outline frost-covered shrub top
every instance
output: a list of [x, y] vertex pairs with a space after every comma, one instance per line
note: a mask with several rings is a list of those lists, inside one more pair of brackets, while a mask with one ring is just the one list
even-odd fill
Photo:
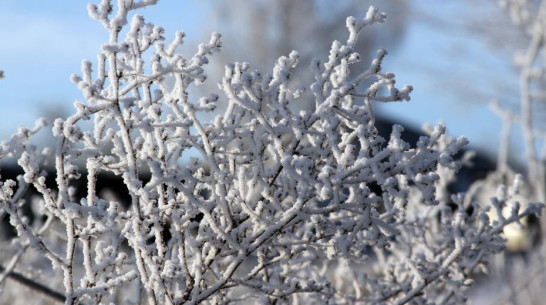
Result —
[[[467, 142], [465, 138], [447, 139], [444, 125], [434, 127], [412, 147], [401, 139], [403, 127], [395, 125], [388, 141], [376, 135], [372, 103], [409, 100], [410, 87], [396, 88], [394, 74], [382, 72], [381, 64], [387, 52], [380, 50], [372, 63], [362, 63], [353, 47], [360, 31], [373, 24], [385, 22], [386, 15], [370, 7], [364, 19], [347, 18], [349, 37], [345, 43], [334, 41], [326, 61], [314, 60], [310, 67], [315, 80], [308, 88], [292, 88], [289, 83], [300, 56], [295, 51], [278, 59], [272, 73], [255, 72], [248, 63], [227, 64], [220, 86], [222, 94], [198, 98], [189, 93], [192, 86], [206, 81], [204, 67], [221, 46], [220, 35], [215, 33], [189, 60], [176, 53], [185, 36], [180, 31], [169, 45], [164, 45], [163, 28], [147, 23], [137, 14], [128, 21], [129, 12], [157, 1], [119, 1], [115, 10], [110, 0], [97, 5], [88, 5], [90, 16], [101, 22], [111, 35], [94, 64], [84, 60], [81, 75], [71, 76], [87, 101], [75, 103], [76, 113], [64, 121], [57, 118], [52, 129], [58, 141], [54, 150], [57, 186], [54, 190], [45, 185], [45, 165], [52, 150], [38, 151], [28, 141], [42, 124], [33, 130], [23, 129], [1, 147], [0, 156], [15, 156], [26, 173], [16, 181], [3, 181], [0, 199], [2, 211], [7, 212], [19, 235], [11, 245], [19, 250], [10, 264], [11, 269], [30, 252], [50, 260], [63, 284], [65, 304], [142, 304], [229, 304], [238, 302], [252, 304], [350, 304], [459, 303], [475, 269], [482, 266], [491, 253], [503, 250], [502, 227], [538, 210], [536, 204], [491, 223], [478, 205], [464, 206], [464, 195], [449, 196], [446, 187], [461, 162], [453, 157]], [[128, 210], [95, 194], [98, 173], [111, 172], [122, 177], [132, 199]], [[36, 213], [46, 216], [31, 223], [20, 213], [22, 196], [31, 184], [41, 193], [34, 205]], [[303, 99], [303, 90], [310, 90], [315, 100], [315, 109], [294, 113], [290, 105]], [[77, 199], [69, 181], [79, 179], [87, 175], [87, 197]], [[517, 186], [502, 190], [494, 205], [499, 211], [517, 191]], [[213, 110], [222, 103], [226, 111], [209, 122], [202, 120], [202, 114]], [[349, 68], [354, 65], [370, 65], [363, 74], [352, 75]], [[199, 157], [186, 162], [186, 155], [197, 152]], [[92, 123], [91, 131], [81, 127], [86, 120]], [[151, 173], [151, 179], [141, 180], [142, 173]]]

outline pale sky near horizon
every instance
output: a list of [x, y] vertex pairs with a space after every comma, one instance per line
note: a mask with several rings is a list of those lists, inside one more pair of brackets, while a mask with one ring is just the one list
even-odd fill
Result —
[[[5, 73], [5, 79], [0, 81], [0, 140], [6, 140], [21, 124], [29, 126], [45, 112], [64, 104], [65, 112], [70, 113], [75, 99], [82, 96], [69, 80], [71, 73], [80, 73], [80, 63], [83, 58], [94, 60], [102, 42], [108, 38], [101, 24], [87, 17], [87, 0], [63, 1], [12, 1], [0, 0], [0, 19], [3, 25], [0, 29], [0, 67]], [[449, 33], [422, 22], [412, 22], [410, 18], [406, 36], [401, 44], [385, 59], [384, 70], [396, 73], [399, 85], [410, 84], [414, 86], [411, 103], [380, 105], [379, 111], [394, 117], [403, 123], [418, 127], [425, 123], [445, 122], [451, 135], [465, 135], [470, 139], [472, 147], [494, 152], [498, 146], [498, 136], [501, 120], [487, 108], [487, 101], [471, 92], [489, 84], [482, 80], [487, 73], [510, 73], [508, 64], [499, 60], [499, 56], [491, 56], [480, 38], [471, 35], [451, 37]], [[209, 7], [205, 1], [189, 0], [161, 0], [158, 5], [138, 12], [149, 20], [164, 27], [168, 38], [173, 37], [175, 30], [182, 29], [187, 33], [187, 43], [193, 48], [198, 41], [199, 27], [206, 20], [202, 18]], [[447, 18], [452, 18], [453, 4], [440, 4], [419, 0], [411, 3], [416, 9]], [[462, 91], [468, 90], [467, 94], [460, 97], [449, 92], [451, 86], [459, 86]], [[454, 76], [458, 73], [467, 73], [453, 79], [459, 79], [458, 84], [449, 84], [443, 76]], [[454, 42], [458, 39], [465, 40], [464, 47]], [[428, 68], [420, 67], [423, 62]], [[490, 99], [499, 98], [491, 95]]]

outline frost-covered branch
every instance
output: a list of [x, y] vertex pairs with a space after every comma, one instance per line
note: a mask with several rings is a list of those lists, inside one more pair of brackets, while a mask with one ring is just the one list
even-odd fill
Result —
[[[38, 129], [24, 129], [3, 145], [0, 156], [16, 157], [25, 174], [16, 181], [2, 181], [1, 210], [7, 212], [20, 240], [52, 263], [64, 288], [65, 303], [187, 304], [250, 303], [353, 304], [455, 303], [461, 301], [476, 269], [483, 266], [491, 254], [503, 251], [502, 228], [540, 210], [538, 204], [491, 222], [484, 209], [475, 204], [466, 207], [463, 195], [448, 196], [445, 188], [463, 162], [455, 156], [468, 141], [463, 137], [450, 139], [443, 124], [430, 129], [413, 147], [402, 139], [403, 127], [395, 125], [388, 140], [378, 135], [373, 112], [374, 102], [410, 101], [411, 86], [396, 87], [395, 74], [381, 70], [387, 53], [381, 49], [370, 63], [362, 62], [354, 46], [359, 33], [371, 25], [384, 22], [386, 15], [371, 7], [363, 19], [347, 18], [349, 37], [346, 43], [334, 41], [326, 60], [314, 59], [310, 68], [315, 80], [302, 89], [291, 86], [301, 56], [295, 50], [277, 60], [271, 73], [260, 73], [248, 63], [228, 63], [219, 86], [223, 94], [196, 97], [190, 89], [206, 81], [205, 66], [222, 45], [220, 34], [213, 33], [208, 43], [200, 44], [191, 58], [184, 58], [176, 52], [185, 35], [179, 31], [167, 46], [162, 28], [131, 12], [157, 1], [107, 1], [88, 6], [90, 16], [102, 23], [110, 35], [94, 63], [83, 61], [81, 74], [70, 77], [86, 98], [75, 102], [75, 114], [54, 122], [53, 133], [58, 140], [54, 151], [37, 152], [28, 140]], [[97, 192], [101, 172], [121, 176], [131, 202], [116, 202]], [[31, 222], [21, 213], [21, 196], [30, 185], [38, 191], [36, 221]], [[316, 104], [313, 110], [295, 111], [293, 106], [309, 88]], [[47, 156], [53, 154], [55, 162], [55, 187], [45, 184]], [[226, 111], [209, 122], [200, 118], [222, 103]], [[497, 211], [513, 203], [503, 193], [493, 203]], [[86, 195], [77, 195], [74, 183], [85, 178]], [[351, 68], [365, 64], [364, 72], [353, 75]]]

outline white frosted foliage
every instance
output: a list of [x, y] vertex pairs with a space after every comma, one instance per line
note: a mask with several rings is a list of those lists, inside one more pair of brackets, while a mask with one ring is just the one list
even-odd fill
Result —
[[[191, 88], [205, 82], [208, 59], [222, 48], [221, 34], [213, 33], [209, 41], [199, 45], [190, 59], [176, 53], [186, 34], [177, 31], [173, 40], [165, 44], [164, 30], [132, 12], [158, 1], [107, 1], [88, 5], [89, 15], [103, 24], [110, 35], [95, 62], [83, 60], [80, 74], [69, 77], [86, 99], [74, 102], [74, 115], [54, 121], [52, 131], [57, 140], [52, 149], [39, 152], [29, 141], [44, 123], [31, 130], [23, 128], [0, 148], [0, 157], [15, 157], [25, 174], [16, 181], [1, 180], [0, 213], [7, 213], [18, 235], [12, 247], [28, 248], [54, 264], [65, 304], [255, 304], [415, 304], [456, 303], [461, 300], [473, 274], [486, 263], [489, 256], [503, 250], [502, 228], [540, 210], [540, 206], [531, 204], [504, 217], [503, 210], [512, 203], [506, 195], [492, 201], [499, 220], [492, 222], [484, 209], [466, 204], [464, 195], [448, 196], [445, 188], [462, 162], [456, 155], [467, 142], [466, 138], [450, 139], [443, 124], [432, 129], [415, 144], [402, 140], [403, 126], [394, 125], [389, 140], [379, 136], [375, 126], [374, 103], [410, 101], [411, 86], [397, 87], [394, 73], [381, 71], [388, 52], [380, 50], [371, 62], [363, 62], [354, 47], [360, 31], [386, 20], [386, 15], [371, 7], [363, 19], [347, 18], [349, 37], [347, 42], [333, 41], [329, 54], [313, 61], [310, 68], [315, 80], [303, 88], [294, 88], [291, 81], [301, 56], [295, 50], [278, 59], [271, 73], [257, 72], [250, 63], [228, 63], [219, 86], [221, 93], [198, 97]], [[99, 173], [111, 173], [122, 179], [131, 199], [125, 210], [120, 202], [96, 191]], [[30, 224], [21, 213], [21, 197], [31, 185], [40, 195], [34, 211], [47, 220]], [[45, 184], [48, 155], [54, 154], [55, 188]], [[305, 98], [314, 98], [315, 108], [295, 113], [290, 107]], [[85, 177], [86, 196], [79, 198], [72, 183]], [[220, 103], [226, 111], [207, 122], [202, 114], [215, 110]], [[350, 74], [354, 64], [369, 68], [357, 75]]]

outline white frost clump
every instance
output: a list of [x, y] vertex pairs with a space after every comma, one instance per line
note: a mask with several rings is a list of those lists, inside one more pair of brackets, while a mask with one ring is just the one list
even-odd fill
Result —
[[[289, 83], [299, 58], [297, 51], [278, 59], [271, 75], [254, 71], [248, 63], [227, 64], [221, 84], [222, 94], [197, 99], [188, 92], [191, 86], [206, 81], [204, 67], [221, 46], [220, 34], [215, 34], [188, 60], [175, 52], [185, 36], [179, 32], [171, 44], [164, 45], [163, 29], [135, 14], [129, 23], [129, 12], [157, 1], [119, 1], [117, 6], [106, 0], [97, 5], [89, 5], [90, 16], [102, 23], [111, 35], [94, 64], [84, 60], [81, 74], [70, 77], [84, 95], [86, 102], [75, 101], [76, 112], [65, 120], [57, 119], [52, 130], [57, 139], [55, 151], [56, 189], [46, 186], [44, 166], [50, 151], [39, 152], [28, 142], [37, 129], [23, 129], [0, 148], [0, 156], [16, 156], [25, 173], [18, 181], [2, 181], [1, 211], [8, 214], [19, 236], [10, 246], [20, 249], [21, 258], [28, 247], [51, 262], [64, 287], [60, 298], [67, 304], [85, 303], [96, 304], [227, 304], [238, 303], [285, 304], [405, 304], [460, 303], [476, 269], [484, 266], [490, 254], [503, 250], [502, 227], [540, 209], [536, 204], [493, 223], [479, 205], [465, 206], [463, 195], [439, 196], [438, 186], [445, 187], [460, 164], [454, 156], [467, 142], [465, 138], [447, 139], [444, 126], [436, 126], [413, 147], [401, 139], [403, 128], [395, 125], [389, 140], [379, 137], [374, 124], [373, 103], [410, 100], [411, 86], [395, 87], [395, 74], [382, 72], [381, 64], [387, 52], [380, 50], [365, 72], [352, 76], [350, 66], [362, 63], [354, 47], [359, 32], [387, 17], [372, 7], [363, 19], [347, 18], [348, 42], [333, 42], [327, 61], [314, 60], [311, 66], [315, 81], [309, 87], [315, 100], [315, 109], [294, 114], [290, 105], [302, 98], [302, 88], [292, 88]], [[98, 173], [109, 172], [122, 177], [132, 199], [128, 210], [96, 193]], [[31, 184], [40, 194], [39, 220], [31, 223], [20, 213], [22, 197]], [[200, 113], [213, 111], [218, 103], [228, 104], [224, 114], [207, 123], [199, 119]], [[87, 197], [78, 199], [70, 183], [87, 176]], [[185, 164], [181, 160], [192, 149], [201, 156]], [[92, 130], [84, 129], [82, 122], [92, 122]], [[17, 269], [17, 263], [11, 263], [7, 272]], [[151, 173], [151, 179], [143, 179], [141, 173]], [[129, 25], [124, 40], [119, 35]], [[152, 52], [149, 62], [142, 57]], [[59, 293], [47, 295], [59, 299]]]

